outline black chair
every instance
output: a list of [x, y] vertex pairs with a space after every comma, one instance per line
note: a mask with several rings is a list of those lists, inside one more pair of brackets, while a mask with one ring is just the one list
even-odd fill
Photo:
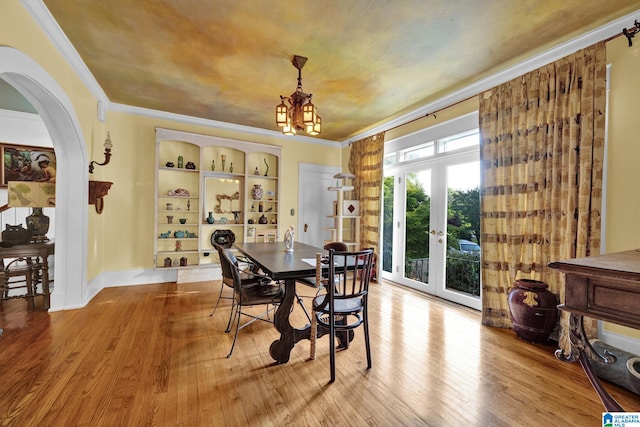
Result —
[[[231, 289], [233, 288], [233, 279], [231, 275], [231, 271], [229, 267], [224, 265], [222, 257], [222, 250], [232, 247], [235, 240], [235, 234], [230, 230], [224, 230], [220, 229], [213, 232], [210, 238], [211, 245], [216, 249], [221, 264], [222, 272], [222, 284], [219, 295], [213, 310], [210, 316], [214, 316], [221, 299], [229, 299], [233, 300], [233, 296], [223, 296], [224, 286], [225, 285]], [[255, 269], [255, 267], [245, 259], [242, 258], [238, 260], [248, 268], [246, 269]]]
[[[282, 301], [284, 297], [284, 288], [278, 283], [274, 282], [268, 277], [263, 275], [252, 273], [248, 273], [240, 269], [237, 259], [233, 252], [229, 249], [223, 249], [223, 258], [231, 267], [231, 271], [233, 279], [234, 295], [234, 303], [231, 324], [235, 323], [235, 330], [233, 342], [229, 353], [227, 357], [231, 357], [237, 338], [239, 330], [258, 320], [274, 323], [270, 318], [270, 314]], [[259, 305], [267, 305], [267, 310], [259, 315], [250, 314], [242, 311], [242, 307]], [[252, 318], [241, 325], [239, 320], [243, 315]], [[245, 274], [244, 278], [240, 277]]]
[[333, 280], [323, 279], [326, 293], [315, 297], [312, 306], [313, 311], [311, 327], [311, 347], [310, 358], [314, 360], [317, 336], [317, 329], [319, 325], [329, 330], [331, 382], [335, 382], [335, 372], [336, 332], [345, 334], [344, 347], [348, 348], [351, 331], [363, 324], [367, 361], [367, 369], [371, 368], [371, 358], [367, 307], [368, 291], [374, 255], [373, 248], [350, 252], [346, 251], [340, 252], [330, 249], [328, 258], [327, 277], [335, 279]]
[[[322, 271], [319, 264], [316, 261], [316, 276], [312, 277], [301, 278], [297, 280], [298, 282], [311, 287], [318, 288], [319, 292], [322, 288], [322, 279], [321, 281]], [[327, 242], [323, 248], [327, 251], [333, 249], [336, 251], [348, 251], [348, 247], [346, 243], [342, 242]], [[326, 257], [321, 257], [322, 263], [327, 264]], [[326, 269], [325, 274], [326, 276]]]
[[[216, 243], [212, 243], [212, 244], [218, 253], [221, 266], [222, 276], [222, 283], [220, 287], [220, 293], [213, 310], [210, 316], [213, 317], [220, 303], [220, 299], [230, 299], [232, 302], [231, 310], [225, 332], [230, 332], [233, 314], [235, 309], [235, 299], [233, 295], [227, 296], [223, 295], [225, 287], [233, 291], [234, 286], [234, 282], [232, 270], [232, 266], [227, 261], [224, 257], [223, 252], [227, 248]], [[256, 269], [254, 265], [250, 263], [243, 257], [236, 257], [241, 270], [240, 276], [242, 284], [250, 286], [255, 284], [255, 277]]]

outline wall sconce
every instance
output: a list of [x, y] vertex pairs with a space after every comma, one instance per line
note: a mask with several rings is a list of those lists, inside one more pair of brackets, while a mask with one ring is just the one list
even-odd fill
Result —
[[110, 134], [108, 130], [107, 132], [107, 136], [105, 140], [104, 146], [105, 148], [104, 157], [105, 155], [105, 160], [101, 163], [95, 161], [91, 161], [89, 165], [89, 173], [93, 173], [94, 169], [94, 165], [104, 166], [108, 164], [110, 160], [111, 156], [111, 150], [113, 146], [113, 145], [110, 139]]
[[[89, 180], [89, 204], [95, 205], [96, 213], [101, 214], [104, 207], [104, 196], [106, 196], [110, 188], [113, 183], [105, 181], [95, 181]], [[89, 165], [89, 173], [93, 173], [94, 165], [104, 166], [109, 163], [111, 156], [111, 150], [113, 146], [110, 137], [109, 131], [107, 131], [107, 136], [104, 144], [105, 150], [104, 154], [105, 158], [103, 162], [100, 163], [92, 160]]]

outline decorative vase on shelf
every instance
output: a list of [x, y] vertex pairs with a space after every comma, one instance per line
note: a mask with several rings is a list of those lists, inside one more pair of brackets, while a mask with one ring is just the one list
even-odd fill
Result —
[[260, 184], [255, 184], [253, 189], [251, 191], [252, 198], [255, 200], [261, 200], [263, 196], [264, 192], [264, 190], [262, 189]]
[[206, 219], [208, 224], [213, 224], [214, 222], [214, 218], [211, 211], [208, 212], [208, 217]]
[[548, 290], [548, 285], [540, 281], [529, 279], [521, 279], [515, 281], [514, 286], [509, 290], [508, 297], [508, 302], [511, 320], [513, 324], [517, 336], [527, 341], [538, 343], [545, 343], [554, 329], [557, 320], [558, 314], [557, 306], [558, 300], [557, 296]]
[[268, 220], [264, 214], [259, 217], [258, 222], [260, 224], [267, 224], [268, 222]]

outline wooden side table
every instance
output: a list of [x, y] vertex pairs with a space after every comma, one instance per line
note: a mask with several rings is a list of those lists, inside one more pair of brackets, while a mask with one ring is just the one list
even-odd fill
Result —
[[591, 345], [584, 331], [583, 316], [614, 323], [640, 330], [640, 249], [622, 252], [549, 263], [550, 268], [556, 269], [566, 274], [565, 303], [560, 305], [559, 309], [570, 313], [570, 351], [567, 355], [561, 350], [556, 350], [556, 357], [564, 361], [579, 362], [604, 405], [607, 411], [624, 411], [622, 407], [614, 400], [604, 388], [593, 370], [591, 363], [614, 363], [613, 357], [598, 354]]
[[[33, 243], [8, 247], [0, 247], [0, 257], [5, 258], [32, 258], [34, 272], [33, 283], [34, 295], [40, 295], [44, 296], [44, 308], [49, 310], [50, 304], [50, 286], [48, 257], [53, 254], [55, 246], [53, 241], [38, 243]], [[42, 292], [37, 292], [38, 284], [42, 284]], [[15, 297], [5, 298], [3, 293], [2, 299], [9, 299]], [[15, 296], [18, 297], [27, 297], [31, 295]]]

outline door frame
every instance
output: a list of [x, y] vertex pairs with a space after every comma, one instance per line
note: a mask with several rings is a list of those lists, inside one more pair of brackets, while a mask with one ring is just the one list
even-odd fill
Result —
[[[393, 261], [392, 272], [381, 271], [382, 277], [393, 282], [455, 302], [476, 309], [481, 309], [481, 298], [446, 289], [446, 282], [447, 230], [446, 231], [448, 202], [447, 197], [448, 189], [446, 173], [447, 166], [479, 161], [479, 146], [471, 149], [446, 153], [433, 157], [409, 163], [401, 163], [384, 171], [384, 177], [394, 176], [394, 208], [393, 217], [394, 231], [392, 247], [392, 257]], [[432, 170], [430, 194], [431, 203], [430, 208], [430, 223], [425, 231], [429, 233], [430, 256], [429, 261], [429, 282], [425, 283], [405, 277], [405, 256], [406, 224], [404, 220], [406, 204], [406, 174], [423, 170]]]

